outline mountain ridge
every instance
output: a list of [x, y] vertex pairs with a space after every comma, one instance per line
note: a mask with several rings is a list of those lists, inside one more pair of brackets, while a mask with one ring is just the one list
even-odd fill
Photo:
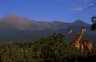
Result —
[[25, 18], [18, 16], [14, 14], [10, 14], [12, 15], [8, 15], [0, 19], [2, 20], [0, 22], [2, 22], [16, 29], [21, 30], [39, 30], [50, 29], [54, 29], [52, 30], [57, 29], [61, 29], [65, 27], [65, 26], [72, 25], [90, 25], [80, 20], [75, 21], [71, 23], [66, 22], [54, 21], [50, 22], [36, 21]]

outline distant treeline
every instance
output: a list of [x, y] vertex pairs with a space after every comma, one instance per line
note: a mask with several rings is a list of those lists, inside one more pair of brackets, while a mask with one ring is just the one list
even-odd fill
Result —
[[45, 38], [42, 38], [36, 41], [32, 42], [31, 41], [26, 43], [14, 43], [10, 42], [7, 44], [0, 45], [0, 62], [77, 62], [75, 61], [80, 62], [96, 62], [96, 45], [95, 41], [93, 44], [93, 48], [92, 52], [90, 52], [87, 50], [86, 49], [83, 53], [77, 50], [70, 45], [70, 42], [65, 39], [64, 35], [63, 35], [59, 33], [55, 33]]

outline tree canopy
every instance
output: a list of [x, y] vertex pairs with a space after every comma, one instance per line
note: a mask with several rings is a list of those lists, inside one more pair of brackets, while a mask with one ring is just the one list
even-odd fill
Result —
[[92, 30], [96, 30], [96, 16], [94, 16], [91, 18], [92, 23], [92, 27], [91, 25]]

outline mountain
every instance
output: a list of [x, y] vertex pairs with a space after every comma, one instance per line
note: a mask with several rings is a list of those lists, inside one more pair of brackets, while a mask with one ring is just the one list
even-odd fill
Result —
[[1, 27], [5, 26], [13, 28], [19, 30], [42, 30], [49, 29], [54, 30], [61, 29], [65, 28], [70, 25], [71, 26], [75, 25], [74, 26], [76, 25], [81, 26], [90, 26], [88, 24], [82, 21], [78, 20], [72, 23], [62, 22], [57, 21], [49, 22], [36, 21], [25, 18], [18, 16], [14, 14], [10, 15], [8, 15], [2, 18], [0, 24], [0, 26], [3, 26]]
[[58, 29], [63, 27], [69, 23], [55, 22], [57, 21], [50, 22], [46, 22], [38, 21], [30, 20], [26, 18], [21, 17], [14, 14], [11, 15], [8, 15], [4, 17], [0, 20], [1, 22], [0, 21], [0, 26], [3, 26], [1, 27], [5, 26], [9, 27], [20, 30], [38, 30], [51, 29]]
[[81, 20], [77, 20], [72, 23], [74, 25], [90, 25], [86, 23]]
[[[81, 27], [83, 27], [87, 29], [88, 31], [88, 33], [86, 34], [88, 38], [88, 34], [89, 36], [91, 35], [90, 31], [91, 33], [90, 28], [90, 24], [88, 24], [80, 20], [77, 20], [71, 23], [65, 22], [56, 21], [50, 22], [45, 22], [32, 20], [18, 16], [14, 14], [11, 15], [8, 15], [0, 19], [0, 41], [6, 41], [4, 42], [11, 41], [23, 41], [23, 42], [25, 41], [34, 40], [38, 39], [42, 37], [45, 37], [55, 32], [64, 34], [67, 39], [71, 38], [69, 37], [71, 36], [67, 34], [67, 32], [69, 29], [73, 29], [77, 31], [78, 32], [80, 32]], [[96, 32], [93, 33], [96, 35]]]
[[31, 26], [32, 22], [31, 20], [24, 18], [18, 16], [14, 14], [6, 16], [1, 19], [1, 25], [2, 23], [8, 26], [12, 27], [16, 29], [22, 30], [26, 29]]

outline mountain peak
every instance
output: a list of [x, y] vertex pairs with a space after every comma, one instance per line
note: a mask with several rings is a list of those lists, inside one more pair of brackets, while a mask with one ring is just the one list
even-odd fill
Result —
[[88, 24], [81, 20], [77, 20], [72, 23], [73, 24], [78, 24], [76, 25], [84, 24]]
[[72, 23], [86, 23], [81, 20], [77, 20]]
[[11, 15], [6, 15], [9, 16], [18, 16], [15, 14], [9, 14]]
[[8, 26], [9, 25], [13, 27], [21, 30], [22, 29], [26, 29], [31, 26], [32, 21], [26, 18], [21, 17], [16, 15], [17, 14], [10, 14], [12, 15], [8, 15], [2, 18], [4, 24], [5, 22]]
[[10, 14], [12, 15], [8, 15], [3, 18], [12, 18], [10, 19], [15, 18], [21, 18], [19, 16], [15, 14]]

